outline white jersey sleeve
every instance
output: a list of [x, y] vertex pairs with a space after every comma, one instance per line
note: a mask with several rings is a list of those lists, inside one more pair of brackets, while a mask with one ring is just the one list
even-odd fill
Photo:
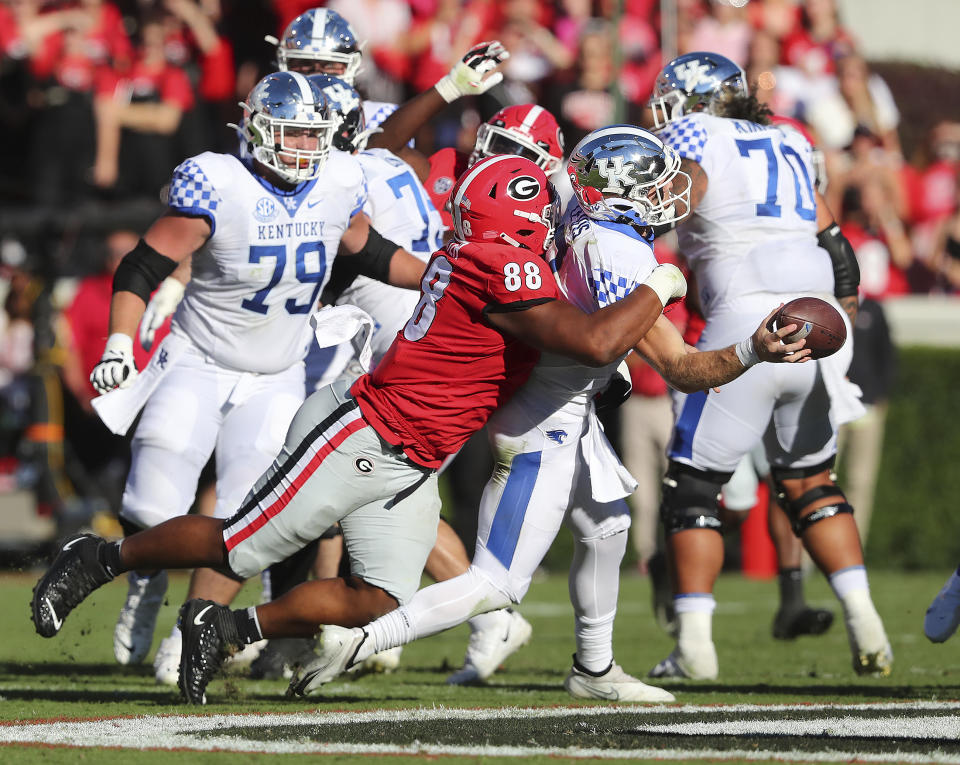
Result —
[[[567, 299], [586, 313], [592, 313], [629, 295], [640, 285], [657, 265], [650, 242], [643, 238], [630, 226], [603, 223], [588, 218], [574, 200], [566, 206], [557, 238], [557, 248], [551, 266], [559, 286]], [[551, 407], [571, 413], [583, 414], [593, 396], [606, 386], [620, 361], [598, 368], [583, 366], [561, 356], [543, 353], [526, 387], [535, 388], [544, 416]]]
[[707, 190], [693, 215], [678, 226], [679, 247], [696, 275], [701, 304], [708, 317], [714, 311], [733, 310], [732, 303], [741, 296], [759, 293], [833, 292], [833, 276], [829, 258], [816, 243], [816, 204], [810, 144], [795, 130], [696, 113], [671, 122], [658, 135], [684, 158], [698, 163], [707, 175]]
[[174, 317], [173, 331], [185, 334], [201, 351], [226, 368], [270, 374], [287, 368], [303, 359], [310, 336], [308, 320], [326, 281], [342, 235], [366, 201], [366, 186], [362, 170], [354, 157], [332, 151], [320, 177], [286, 192], [276, 188], [235, 157], [207, 152], [187, 160], [175, 170], [168, 203], [173, 210], [208, 218], [213, 232], [204, 247], [194, 255], [192, 279]]
[[374, 228], [381, 234], [425, 261], [442, 245], [443, 221], [412, 167], [386, 149], [370, 149], [357, 155], [366, 177], [368, 193], [368, 205], [366, 209], [371, 218]]

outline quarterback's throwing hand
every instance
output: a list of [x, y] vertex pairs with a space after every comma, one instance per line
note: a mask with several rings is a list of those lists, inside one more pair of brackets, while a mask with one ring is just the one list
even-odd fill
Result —
[[442, 97], [448, 104], [465, 95], [481, 95], [502, 81], [503, 75], [499, 72], [488, 74], [509, 57], [509, 53], [499, 41], [481, 42], [469, 50], [461, 60], [434, 86]]
[[133, 353], [132, 338], [119, 332], [109, 336], [103, 355], [91, 374], [90, 381], [98, 393], [103, 394], [118, 387], [125, 388], [132, 384], [138, 373], [134, 360]]
[[802, 339], [796, 342], [787, 344], [782, 341], [784, 337], [796, 331], [796, 325], [790, 324], [772, 332], [768, 327], [781, 306], [777, 306], [763, 321], [752, 337], [753, 347], [760, 361], [797, 363], [808, 361], [812, 352], [804, 347], [806, 341]]

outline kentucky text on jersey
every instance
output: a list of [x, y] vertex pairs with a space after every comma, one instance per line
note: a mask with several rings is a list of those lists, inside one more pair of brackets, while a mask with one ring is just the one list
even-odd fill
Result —
[[275, 240], [293, 237], [323, 237], [323, 221], [298, 221], [276, 224], [266, 224], [257, 226], [257, 236], [259, 240]]

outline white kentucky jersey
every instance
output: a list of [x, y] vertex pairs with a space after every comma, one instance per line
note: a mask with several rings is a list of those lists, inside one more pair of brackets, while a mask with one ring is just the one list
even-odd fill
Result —
[[363, 169], [367, 185], [367, 202], [364, 208], [379, 233], [412, 253], [426, 262], [433, 253], [441, 247], [444, 227], [441, 217], [412, 167], [387, 149], [368, 149], [356, 155]]
[[[575, 200], [566, 206], [557, 235], [557, 249], [551, 265], [561, 290], [568, 300], [586, 313], [592, 313], [627, 296], [641, 284], [657, 265], [651, 244], [630, 226], [596, 221], [587, 217]], [[594, 395], [606, 387], [620, 360], [604, 367], [594, 368], [575, 363], [562, 356], [544, 353], [531, 375], [527, 388], [535, 385], [548, 406], [567, 406], [569, 411], [587, 406]]]
[[707, 190], [691, 217], [678, 225], [679, 248], [694, 270], [704, 315], [735, 309], [731, 303], [739, 297], [756, 293], [833, 292], [833, 275], [829, 256], [818, 247], [811, 146], [798, 131], [694, 112], [668, 124], [657, 136], [684, 158], [697, 162], [707, 174]]
[[316, 309], [318, 297], [326, 281], [341, 238], [353, 216], [361, 212], [367, 196], [363, 172], [355, 157], [332, 151], [319, 178], [303, 183], [288, 193], [276, 188], [232, 155], [205, 153], [186, 160], [174, 170], [168, 204], [172, 210], [208, 219], [212, 235], [194, 257], [192, 277], [173, 319], [173, 330], [185, 333], [199, 349], [219, 364], [232, 369], [273, 374], [302, 360], [311, 336], [308, 318]]

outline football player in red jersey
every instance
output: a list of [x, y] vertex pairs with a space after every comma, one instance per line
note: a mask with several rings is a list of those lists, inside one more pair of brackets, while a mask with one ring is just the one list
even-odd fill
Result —
[[[230, 648], [268, 637], [312, 636], [320, 624], [358, 625], [395, 608], [413, 595], [436, 533], [439, 508], [435, 471], [525, 379], [538, 357], [537, 348], [563, 354], [589, 365], [606, 364], [635, 346], [660, 315], [665, 304], [684, 295], [686, 286], [678, 268], [659, 265], [639, 290], [615, 304], [589, 316], [561, 299], [543, 256], [553, 237], [557, 214], [557, 199], [541, 168], [528, 159], [500, 155], [477, 164], [454, 188], [456, 239], [434, 255], [422, 280], [422, 300], [375, 374], [361, 377], [348, 392], [344, 385], [327, 387], [307, 399], [292, 423], [283, 450], [231, 520], [186, 515], [112, 544], [90, 534], [70, 538], [33, 592], [33, 619], [40, 635], [56, 635], [69, 612], [99, 586], [130, 569], [214, 567], [246, 579], [312, 541], [335, 521], [342, 525], [355, 572], [350, 577], [306, 582], [276, 601], [236, 612], [209, 601], [191, 600], [180, 611], [184, 643], [179, 684], [187, 702], [203, 703], [206, 688]], [[803, 346], [780, 346], [779, 337], [758, 329], [759, 353], [774, 356]]]

